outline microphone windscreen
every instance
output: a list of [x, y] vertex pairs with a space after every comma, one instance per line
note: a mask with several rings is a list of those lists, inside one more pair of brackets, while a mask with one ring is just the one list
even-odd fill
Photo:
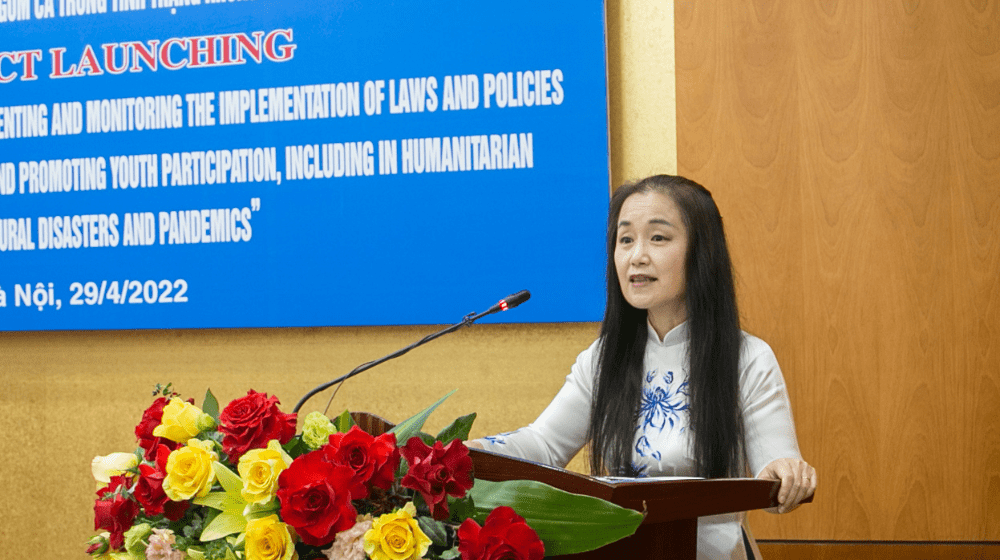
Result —
[[511, 309], [527, 301], [530, 297], [530, 292], [527, 290], [522, 290], [501, 300], [505, 305], [501, 306], [503, 310]]

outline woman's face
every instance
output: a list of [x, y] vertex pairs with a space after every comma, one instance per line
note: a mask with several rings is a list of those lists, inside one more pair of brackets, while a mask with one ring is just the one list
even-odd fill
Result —
[[626, 199], [620, 211], [614, 257], [617, 274], [624, 298], [632, 307], [648, 310], [650, 322], [654, 325], [668, 323], [675, 325], [686, 320], [685, 290], [685, 262], [688, 244], [688, 234], [678, 207], [671, 197], [655, 191], [635, 193]]

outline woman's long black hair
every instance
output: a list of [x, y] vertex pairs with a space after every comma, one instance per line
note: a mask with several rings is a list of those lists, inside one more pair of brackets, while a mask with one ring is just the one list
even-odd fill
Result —
[[588, 436], [591, 444], [590, 461], [592, 474], [637, 475], [632, 464], [634, 438], [638, 424], [644, 374], [643, 362], [647, 335], [647, 312], [630, 306], [623, 296], [614, 261], [619, 214], [625, 200], [635, 193], [658, 192], [670, 197], [679, 207], [688, 235], [688, 247], [685, 261], [687, 326], [689, 339], [688, 366], [690, 428], [694, 435], [694, 453], [697, 475], [710, 478], [745, 476], [745, 430], [742, 417], [739, 388], [739, 358], [742, 341], [732, 268], [720, 214], [709, 191], [695, 182], [682, 177], [657, 175], [620, 187], [612, 196], [609, 213], [607, 239], [607, 305], [600, 335], [600, 350]]

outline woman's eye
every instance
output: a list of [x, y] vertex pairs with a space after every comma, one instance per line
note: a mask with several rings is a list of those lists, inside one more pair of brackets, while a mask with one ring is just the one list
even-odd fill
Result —
[[660, 235], [653, 235], [652, 237], [652, 241], [662, 242], [663, 241], [667, 241], [669, 240], [666, 236]]
[[619, 244], [625, 244], [630, 243], [632, 242], [632, 238], [627, 236], [622, 236], [619, 240]]

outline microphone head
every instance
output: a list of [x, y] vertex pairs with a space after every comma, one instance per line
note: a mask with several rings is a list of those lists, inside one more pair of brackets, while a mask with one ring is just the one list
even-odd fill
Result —
[[530, 292], [527, 290], [522, 290], [505, 298], [499, 302], [500, 310], [503, 311], [514, 308], [528, 300], [530, 297]]

